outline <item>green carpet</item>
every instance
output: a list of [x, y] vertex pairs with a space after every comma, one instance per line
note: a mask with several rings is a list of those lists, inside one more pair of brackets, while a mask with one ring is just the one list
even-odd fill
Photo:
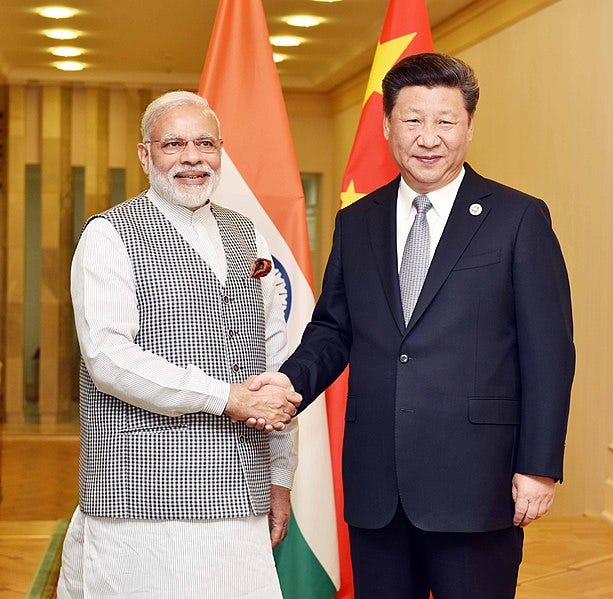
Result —
[[69, 523], [69, 519], [60, 519], [57, 522], [27, 595], [25, 599], [50, 599], [55, 596], [55, 592], [60, 568], [63, 542]]

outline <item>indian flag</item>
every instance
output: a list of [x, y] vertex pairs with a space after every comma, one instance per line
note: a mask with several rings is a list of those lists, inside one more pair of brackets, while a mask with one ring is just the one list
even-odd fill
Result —
[[[284, 297], [290, 351], [296, 347], [314, 306], [314, 300], [304, 197], [278, 75], [273, 59], [267, 26], [261, 0], [220, 0], [199, 89], [220, 118], [224, 143], [221, 184], [215, 194], [215, 201], [249, 216], [269, 243], [274, 260], [279, 291]], [[299, 434], [297, 439], [299, 463], [292, 492], [292, 515], [287, 537], [274, 553], [285, 599], [326, 599], [334, 596], [339, 585], [339, 573], [334, 503], [326, 407], [322, 396], [299, 417]]]

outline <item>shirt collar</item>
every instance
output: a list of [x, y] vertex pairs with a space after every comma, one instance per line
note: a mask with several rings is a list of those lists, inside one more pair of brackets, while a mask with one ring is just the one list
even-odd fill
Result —
[[[432, 204], [432, 208], [438, 217], [446, 221], [450, 213], [459, 188], [465, 174], [465, 170], [463, 166], [455, 179], [441, 188], [433, 191], [426, 194]], [[398, 195], [399, 207], [401, 207], [404, 217], [409, 218], [411, 214], [415, 209], [412, 205], [413, 199], [420, 194], [412, 189], [401, 177]]]
[[187, 208], [178, 205], [162, 197], [152, 187], [148, 190], [147, 195], [152, 202], [171, 222], [178, 223], [182, 225], [192, 225], [198, 223], [202, 223], [212, 216], [210, 205], [210, 200], [203, 206], [194, 211], [192, 211]]

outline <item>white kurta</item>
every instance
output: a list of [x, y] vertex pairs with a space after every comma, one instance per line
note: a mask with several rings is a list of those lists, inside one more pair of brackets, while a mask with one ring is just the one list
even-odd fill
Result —
[[[58, 597], [254, 597], [280, 597], [265, 516], [224, 520], [154, 521], [96, 518], [85, 515], [77, 507], [65, 541]], [[118, 233], [108, 221], [100, 218], [92, 221], [83, 232], [74, 256], [71, 275], [71, 288], [77, 333], [84, 361], [93, 379], [116, 387], [104, 391], [147, 410], [170, 416], [201, 411], [219, 415], [223, 413], [229, 395], [229, 384], [212, 378], [196, 367], [180, 368], [133, 343], [138, 329], [138, 309], [130, 260]], [[217, 225], [208, 205], [193, 212], [165, 201], [149, 189], [148, 196], [184, 238], [210, 266], [223, 284], [226, 276], [225, 254]], [[267, 368], [276, 371], [287, 355], [283, 309], [271, 274], [261, 279], [265, 313]], [[282, 432], [271, 433], [271, 479], [273, 484], [291, 487], [296, 464], [291, 425]], [[270, 259], [270, 252], [264, 239], [256, 232], [258, 256]]]

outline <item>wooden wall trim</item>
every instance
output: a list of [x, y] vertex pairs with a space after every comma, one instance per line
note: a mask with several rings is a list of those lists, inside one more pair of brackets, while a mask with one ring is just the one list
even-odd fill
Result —
[[24, 395], [24, 299], [25, 277], [25, 162], [26, 134], [26, 86], [10, 86], [8, 96], [8, 135], [6, 193], [6, 262], [5, 311], [4, 315], [5, 337], [3, 380], [5, 405], [4, 410], [5, 422], [22, 423], [24, 419], [23, 409]]
[[39, 413], [41, 422], [60, 422], [67, 418], [72, 394], [73, 376], [71, 365], [72, 327], [72, 314], [70, 298], [70, 263], [73, 247], [70, 149], [71, 129], [71, 88], [56, 86], [42, 86], [42, 115], [41, 206], [41, 263]]
[[103, 211], [110, 206], [109, 163], [109, 90], [104, 88], [91, 87], [86, 89], [85, 109], [86, 131], [85, 182], [85, 194], [84, 219]]
[[432, 29], [433, 38], [436, 51], [451, 54], [456, 54], [509, 27], [559, 0], [476, 0], [466, 8], [450, 17]]
[[152, 93], [146, 90], [139, 90], [127, 89], [126, 118], [126, 199], [132, 197], [148, 188], [148, 181], [140, 165], [136, 156], [137, 146], [142, 139], [140, 131], [140, 122], [144, 111], [154, 96]]

